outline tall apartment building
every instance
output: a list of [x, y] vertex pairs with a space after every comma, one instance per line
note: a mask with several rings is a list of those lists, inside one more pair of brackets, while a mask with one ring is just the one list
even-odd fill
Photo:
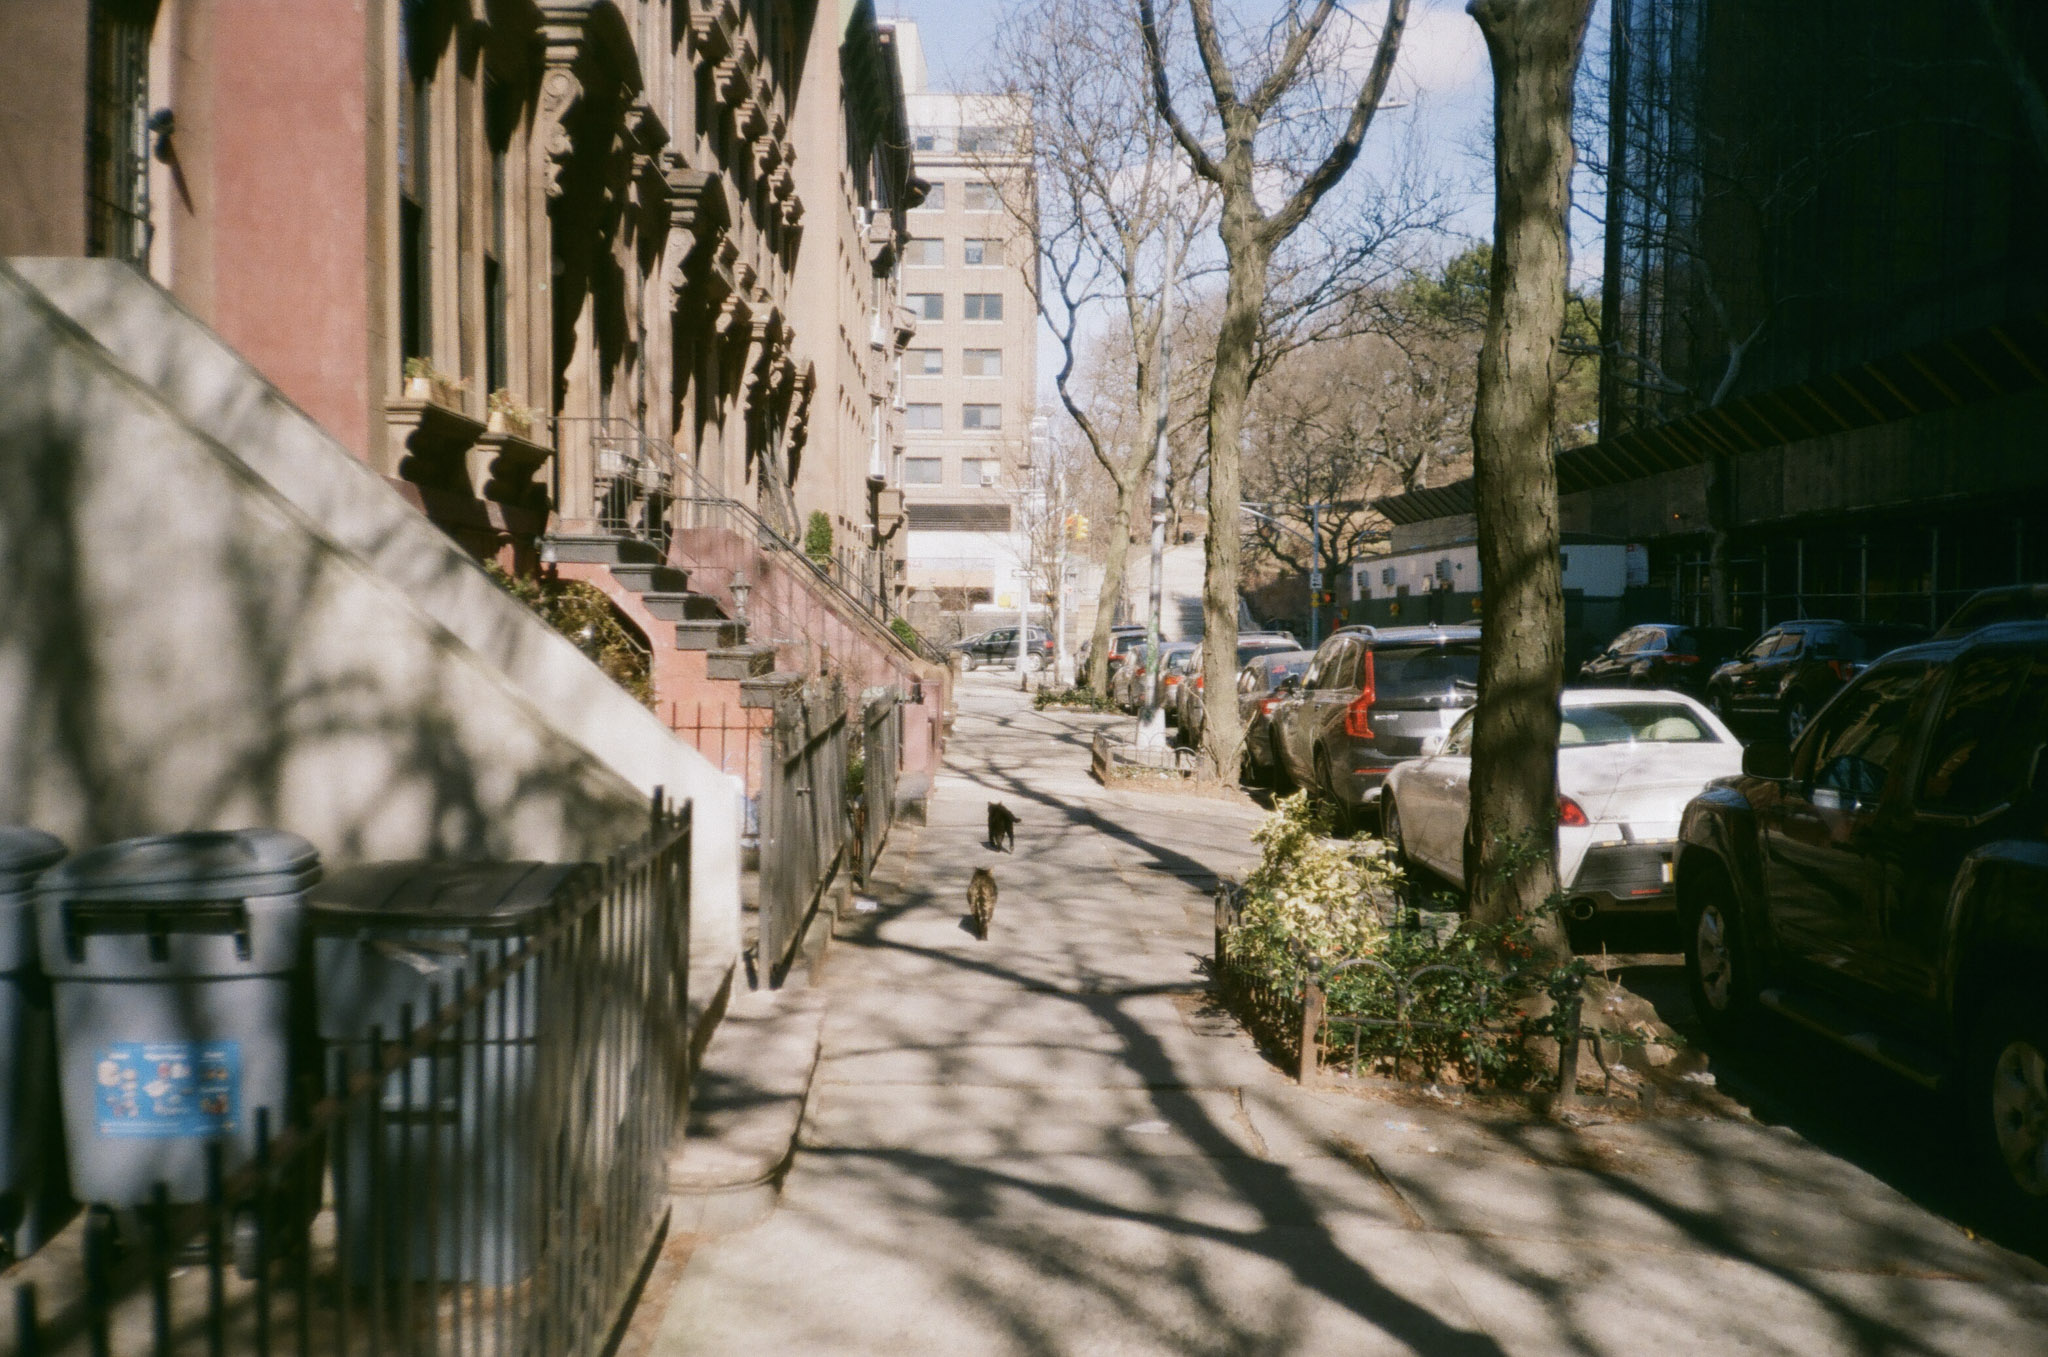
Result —
[[903, 299], [918, 327], [902, 358], [903, 446], [899, 473], [907, 518], [906, 584], [933, 589], [950, 608], [985, 603], [1015, 606], [1028, 553], [1022, 510], [1033, 446], [1036, 369], [1036, 318], [1027, 271], [1036, 267], [1035, 233], [1016, 205], [1034, 202], [1029, 157], [1015, 148], [1023, 111], [996, 96], [932, 92], [915, 24], [898, 19], [896, 33], [917, 171], [931, 190], [910, 213], [901, 276]]

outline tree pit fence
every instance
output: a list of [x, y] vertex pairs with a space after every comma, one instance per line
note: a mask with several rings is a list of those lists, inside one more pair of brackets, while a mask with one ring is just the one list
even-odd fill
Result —
[[[1404, 1056], [1417, 1048], [1417, 1033], [1469, 1039], [1479, 1036], [1482, 1026], [1505, 1033], [1506, 1024], [1484, 1025], [1416, 1016], [1417, 999], [1446, 990], [1460, 990], [1481, 1010], [1490, 996], [1523, 987], [1524, 973], [1433, 962], [1403, 971], [1376, 957], [1351, 957], [1326, 966], [1297, 951], [1300, 981], [1292, 986], [1275, 983], [1269, 973], [1237, 962], [1229, 950], [1229, 937], [1243, 918], [1243, 890], [1236, 882], [1220, 881], [1214, 897], [1215, 929], [1212, 977], [1219, 999], [1239, 1016], [1251, 1034], [1294, 1071], [1301, 1086], [1315, 1087], [1335, 1068], [1356, 1079], [1387, 1055], [1384, 1051], [1366, 1052], [1368, 1033], [1399, 1032], [1391, 1057], [1393, 1077], [1400, 1078]], [[1558, 1036], [1554, 1105], [1565, 1105], [1576, 1099], [1583, 1020], [1578, 974], [1566, 971], [1559, 982], [1553, 1027]], [[1384, 979], [1392, 1001], [1392, 1014], [1332, 1011], [1328, 993], [1335, 978], [1348, 971], [1368, 971]], [[1348, 1033], [1349, 1059], [1343, 1056]]]
[[669, 1161], [689, 1096], [687, 1003], [691, 814], [655, 794], [649, 832], [626, 850], [572, 878], [531, 930], [518, 937], [474, 938], [447, 991], [430, 986], [423, 1012], [400, 1006], [395, 1026], [329, 1045], [296, 1108], [252, 1110], [253, 1139], [209, 1142], [202, 1200], [174, 1203], [162, 1183], [139, 1208], [87, 1207], [83, 1221], [13, 1270], [12, 1323], [0, 1317], [19, 1354], [447, 1354], [451, 1357], [580, 1357], [612, 1351], [666, 1229]]

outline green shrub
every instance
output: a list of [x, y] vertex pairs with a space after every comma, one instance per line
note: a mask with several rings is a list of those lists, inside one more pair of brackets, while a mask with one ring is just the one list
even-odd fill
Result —
[[903, 617], [895, 617], [890, 620], [889, 627], [893, 634], [907, 646], [913, 649], [918, 649], [920, 637], [915, 628]]
[[1084, 687], [1077, 686], [1064, 688], [1041, 688], [1034, 693], [1033, 702], [1036, 709], [1042, 710], [1054, 708], [1104, 712], [1115, 711], [1113, 700]]
[[813, 511], [809, 517], [804, 542], [804, 552], [813, 560], [822, 564], [831, 561], [834, 545], [834, 534], [829, 516], [823, 511]]
[[1477, 926], [1454, 912], [1420, 909], [1408, 883], [1381, 851], [1330, 839], [1329, 809], [1304, 792], [1283, 799], [1254, 835], [1262, 857], [1243, 885], [1241, 919], [1224, 940], [1229, 970], [1224, 989], [1271, 1005], [1278, 996], [1292, 996], [1292, 1020], [1264, 1009], [1254, 1015], [1270, 1043], [1284, 1047], [1298, 1040], [1301, 995], [1312, 976], [1322, 983], [1328, 1017], [1372, 1019], [1368, 1025], [1326, 1024], [1324, 1060], [1364, 1072], [1518, 1085], [1538, 1077], [1527, 1059], [1528, 1038], [1553, 1034], [1553, 1019], [1529, 1016], [1533, 1000], [1545, 992], [1555, 997], [1584, 974], [1580, 961], [1553, 968], [1532, 965], [1533, 916], [1497, 926]]
[[493, 563], [486, 568], [495, 581], [573, 643], [615, 682], [650, 710], [656, 705], [651, 678], [651, 657], [618, 617], [609, 599], [595, 586], [579, 581], [543, 581], [512, 576]]

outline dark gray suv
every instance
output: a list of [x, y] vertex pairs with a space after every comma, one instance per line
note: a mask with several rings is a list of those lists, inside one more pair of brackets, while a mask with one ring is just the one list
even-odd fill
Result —
[[1363, 805], [1376, 799], [1387, 771], [1397, 763], [1431, 751], [1476, 698], [1480, 637], [1477, 627], [1423, 627], [1342, 630], [1323, 642], [1296, 692], [1271, 715], [1276, 760], [1292, 782], [1317, 789], [1332, 800], [1348, 822]]

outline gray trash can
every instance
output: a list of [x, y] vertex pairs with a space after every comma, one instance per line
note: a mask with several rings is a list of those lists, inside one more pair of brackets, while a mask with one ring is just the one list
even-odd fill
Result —
[[[533, 1133], [538, 1037], [551, 1017], [545, 1005], [550, 975], [538, 957], [485, 998], [461, 1028], [387, 1078], [375, 1109], [349, 1117], [342, 1145], [335, 1146], [336, 1197], [355, 1275], [508, 1284], [530, 1272], [537, 1240], [539, 1161]], [[318, 1035], [327, 1047], [330, 1082], [343, 1058], [351, 1074], [368, 1068], [372, 1028], [387, 1042], [399, 1041], [408, 1008], [415, 1029], [431, 1018], [434, 1000], [453, 1002], [458, 971], [473, 985], [518, 953], [596, 870], [583, 864], [397, 862], [338, 871], [314, 892], [311, 907]]]
[[281, 830], [184, 833], [116, 842], [84, 853], [42, 876], [36, 887], [40, 955], [53, 987], [62, 1105], [74, 1195], [81, 1201], [131, 1207], [147, 1202], [155, 1182], [164, 1182], [174, 1203], [204, 1199], [206, 1144], [222, 1141], [226, 1171], [232, 1172], [255, 1154], [255, 1111], [270, 1108], [273, 1127], [282, 1129], [291, 1111], [306, 890], [319, 878], [318, 854], [306, 840]]
[[54, 1054], [48, 987], [38, 962], [32, 888], [38, 876], [63, 858], [68, 850], [55, 836], [25, 827], [0, 826], [0, 1247], [18, 1257], [33, 1251], [47, 1238], [66, 1204], [61, 1121], [56, 1108]]

